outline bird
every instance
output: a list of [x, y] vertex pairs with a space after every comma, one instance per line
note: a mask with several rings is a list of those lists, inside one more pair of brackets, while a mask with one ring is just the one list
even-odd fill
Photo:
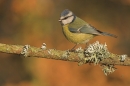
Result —
[[80, 18], [76, 16], [73, 12], [68, 9], [67, 9], [63, 10], [63, 11], [60, 16], [59, 22], [60, 22], [62, 27], [62, 31], [67, 40], [75, 44], [75, 46], [70, 50], [74, 50], [74, 49], [78, 44], [82, 44], [86, 43], [86, 45], [89, 41], [90, 40], [96, 36], [100, 36], [100, 35], [113, 37], [116, 38], [117, 38], [117, 36], [113, 34], [105, 32], [103, 32], [97, 29], [86, 22]]

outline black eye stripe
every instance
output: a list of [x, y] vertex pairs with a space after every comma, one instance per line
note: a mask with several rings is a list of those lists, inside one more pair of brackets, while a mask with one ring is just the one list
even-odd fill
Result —
[[71, 16], [68, 16], [60, 20], [64, 20], [74, 15], [69, 15]]

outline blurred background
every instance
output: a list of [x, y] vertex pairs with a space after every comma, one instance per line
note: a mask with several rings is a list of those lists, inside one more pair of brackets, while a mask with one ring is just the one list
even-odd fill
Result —
[[[67, 41], [62, 33], [62, 29], [60, 24], [58, 21], [61, 13], [64, 9], [68, 9], [74, 12], [76, 15], [100, 30], [103, 31], [112, 33], [118, 36], [118, 38], [115, 38], [103, 36], [96, 37], [88, 43], [92, 43], [98, 40], [101, 43], [106, 43], [110, 52], [117, 54], [126, 54], [130, 55], [130, 15], [130, 0], [0, 0], [0, 42], [8, 44], [16, 44], [23, 45], [28, 44], [32, 46], [41, 47], [42, 43], [46, 43], [48, 48], [63, 50], [67, 50], [73, 48], [74, 44]], [[130, 86], [130, 67], [122, 66], [116, 66], [117, 70], [113, 73], [107, 76], [105, 76], [99, 65], [95, 66], [93, 64], [89, 65], [89, 64], [78, 66], [77, 63], [71, 62], [53, 60], [40, 58], [24, 58], [23, 56], [0, 53], [0, 86]], [[84, 47], [86, 45], [78, 45], [80, 46]]]

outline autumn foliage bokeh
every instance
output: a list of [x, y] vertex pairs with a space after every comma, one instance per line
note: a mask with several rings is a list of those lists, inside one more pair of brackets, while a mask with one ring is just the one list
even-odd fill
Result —
[[[93, 26], [102, 31], [109, 32], [114, 34], [118, 36], [117, 39], [110, 37], [102, 36], [96, 37], [88, 43], [94, 43], [97, 39], [101, 43], [106, 43], [110, 52], [118, 54], [126, 54], [130, 55], [129, 51], [130, 51], [130, 11], [130, 0], [72, 0], [0, 0], [0, 42], [8, 44], [16, 44], [23, 45], [28, 44], [32, 46], [41, 47], [42, 43], [46, 43], [48, 48], [63, 50], [67, 50], [73, 48], [74, 44], [67, 41], [62, 33], [62, 29], [60, 23], [57, 21], [60, 17], [60, 13], [65, 9], [69, 9], [75, 13], [76, 15], [92, 25]], [[130, 73], [129, 75], [130, 67], [116, 66], [119, 69], [107, 76], [105, 76], [101, 69], [100, 65], [94, 66], [93, 64], [89, 65], [89, 64], [78, 66], [77, 63], [69, 62], [38, 58], [31, 57], [26, 59], [19, 55], [14, 55], [0, 53], [0, 86], [130, 86]], [[80, 46], [84, 47], [86, 45], [79, 45]]]

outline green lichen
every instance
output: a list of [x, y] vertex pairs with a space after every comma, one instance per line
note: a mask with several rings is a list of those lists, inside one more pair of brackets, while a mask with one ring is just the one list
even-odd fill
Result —
[[116, 69], [114, 66], [115, 65], [112, 65], [108, 64], [110, 65], [103, 64], [105, 65], [101, 65], [102, 69], [102, 70], [106, 76], [109, 74], [113, 73]]
[[41, 47], [42, 50], [46, 50], [47, 48], [45, 43], [43, 43]]
[[94, 43], [89, 45], [85, 51], [85, 53], [84, 51], [85, 57], [87, 62], [91, 62], [95, 64], [95, 65], [99, 63], [101, 61], [106, 58], [109, 58], [110, 54], [106, 46], [108, 45], [104, 44], [99, 44], [99, 42], [97, 41]]
[[30, 47], [30, 45], [26, 45], [23, 47], [23, 51], [22, 49], [21, 54], [25, 55], [23, 56], [26, 57], [28, 56], [28, 51]]
[[69, 50], [68, 50], [64, 52], [61, 57], [64, 59], [67, 59], [68, 58], [70, 54]]

